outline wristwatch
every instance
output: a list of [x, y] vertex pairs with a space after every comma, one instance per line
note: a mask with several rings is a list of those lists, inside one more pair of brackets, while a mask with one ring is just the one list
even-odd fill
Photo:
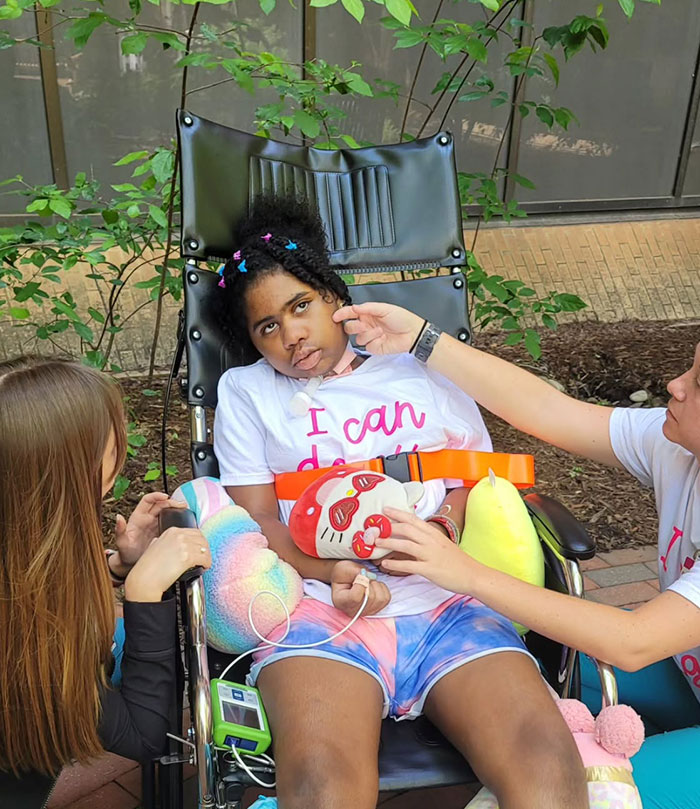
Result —
[[435, 514], [425, 519], [426, 522], [432, 522], [443, 527], [446, 531], [450, 540], [455, 544], [458, 544], [460, 539], [458, 526], [454, 520], [447, 516]]
[[432, 352], [434, 347], [438, 340], [441, 334], [441, 330], [432, 323], [426, 322], [421, 333], [419, 338], [410, 352], [422, 363], [426, 363]]

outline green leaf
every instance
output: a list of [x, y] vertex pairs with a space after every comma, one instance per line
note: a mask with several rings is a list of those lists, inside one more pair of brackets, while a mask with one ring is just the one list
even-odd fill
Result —
[[17, 320], [24, 320], [28, 318], [30, 314], [29, 310], [25, 308], [17, 307], [9, 307], [9, 313], [11, 317]]
[[100, 27], [107, 19], [106, 15], [102, 13], [91, 12], [88, 16], [77, 20], [71, 25], [66, 34], [66, 36], [74, 41], [76, 47], [80, 50], [84, 47], [90, 37], [98, 27]]
[[535, 189], [535, 185], [532, 181], [525, 177], [516, 173], [511, 172], [509, 176], [517, 183], [522, 186], [529, 189]]
[[167, 218], [165, 214], [161, 209], [154, 205], [150, 204], [148, 207], [149, 213], [151, 217], [160, 227], [167, 228]]
[[536, 114], [539, 119], [549, 127], [551, 127], [554, 122], [554, 118], [552, 113], [548, 107], [541, 105], [536, 108]]
[[276, 0], [259, 0], [259, 4], [261, 9], [265, 15], [269, 15], [274, 9], [276, 5]]
[[[396, 43], [393, 49], [399, 49], [413, 47], [424, 40], [424, 35], [422, 32], [410, 28], [406, 29], [398, 30], [395, 33]], [[447, 73], [443, 77], [447, 77], [446, 83], [452, 74]]]
[[121, 475], [117, 475], [113, 488], [113, 496], [115, 500], [120, 500], [123, 496], [128, 488], [131, 482], [128, 478], [120, 474]]
[[465, 44], [465, 49], [469, 56], [474, 59], [483, 63], [487, 63], [487, 48], [481, 40], [475, 37], [470, 37]]
[[104, 324], [105, 320], [104, 316], [98, 311], [91, 307], [88, 307], [87, 311], [94, 320], [100, 324]]
[[128, 153], [112, 165], [117, 166], [123, 166], [138, 160], [142, 160], [148, 157], [148, 152], [144, 150]]
[[480, 3], [487, 9], [495, 12], [499, 10], [500, 4], [500, 0], [479, 0]]
[[61, 197], [54, 197], [49, 200], [49, 208], [55, 213], [65, 219], [69, 218], [72, 212], [72, 207], [69, 201]]
[[310, 0], [310, 5], [313, 7], [325, 7], [336, 4], [337, 0]]
[[94, 335], [90, 327], [82, 322], [75, 322], [72, 324], [74, 330], [78, 335], [82, 339], [91, 344], [94, 340]]
[[118, 212], [110, 209], [105, 209], [100, 212], [104, 222], [108, 225], [115, 224], [119, 220], [119, 216]]
[[149, 37], [161, 44], [164, 50], [171, 48], [178, 51], [186, 51], [186, 46], [179, 36], [175, 33], [163, 32], [149, 32]]
[[360, 95], [372, 97], [374, 94], [369, 84], [358, 74], [350, 72], [344, 72], [344, 78], [349, 88]]
[[560, 293], [553, 296], [556, 303], [560, 306], [562, 311], [569, 312], [575, 312], [587, 307], [587, 304], [578, 296], [568, 293]]
[[144, 475], [143, 480], [149, 482], [147, 481], [152, 481], [157, 479], [161, 476], [161, 472], [160, 468], [154, 468], [156, 469], [151, 469], [147, 471]]
[[160, 392], [152, 389], [143, 389], [141, 392], [143, 396], [150, 397], [154, 397], [160, 395]]
[[543, 53], [542, 55], [550, 70], [552, 74], [556, 87], [559, 83], [560, 74], [559, 67], [557, 61], [555, 57], [548, 53]]
[[363, 21], [365, 11], [363, 0], [341, 0], [343, 7], [360, 23]]
[[121, 51], [123, 55], [138, 54], [144, 50], [148, 40], [148, 34], [145, 32], [139, 32], [122, 39], [121, 44]]
[[30, 213], [37, 212], [41, 214], [48, 210], [48, 206], [49, 200], [45, 198], [38, 198], [25, 207], [26, 212]]
[[485, 95], [489, 94], [485, 91], [471, 91], [463, 95], [458, 98], [458, 101], [463, 101], [468, 102], [482, 99]]
[[535, 359], [539, 359], [541, 356], [541, 350], [540, 335], [535, 331], [531, 329], [526, 329], [524, 338], [525, 346], [530, 355]]
[[543, 324], [548, 328], [553, 331], [557, 329], [557, 323], [555, 319], [551, 315], [547, 314], [542, 314], [542, 320]]
[[73, 307], [61, 300], [56, 298], [52, 300], [53, 305], [55, 310], [62, 314], [63, 314], [73, 322], [78, 322], [81, 320]]
[[634, 0], [618, 0], [619, 5], [627, 17], [631, 18], [634, 12], [635, 6]]
[[516, 345], [522, 341], [524, 336], [522, 332], [512, 332], [506, 336], [504, 341], [505, 345], [510, 346]]
[[156, 153], [151, 162], [151, 166], [153, 174], [159, 183], [163, 183], [169, 180], [172, 175], [174, 157], [172, 152], [168, 150], [161, 150]]
[[410, 24], [412, 12], [413, 11], [412, 4], [405, 0], [385, 0], [385, 6], [390, 15], [402, 23], [407, 26]]
[[294, 121], [296, 126], [301, 130], [303, 134], [310, 138], [314, 138], [317, 137], [320, 131], [320, 122], [303, 109], [297, 109], [294, 113]]
[[128, 432], [127, 441], [128, 445], [135, 448], [139, 448], [144, 446], [148, 442], [145, 436], [139, 433]]

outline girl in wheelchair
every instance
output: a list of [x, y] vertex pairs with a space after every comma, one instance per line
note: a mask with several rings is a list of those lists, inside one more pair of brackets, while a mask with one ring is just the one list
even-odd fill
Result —
[[[0, 704], [0, 806], [29, 808], [43, 806], [52, 782], [64, 765], [98, 756], [106, 749], [141, 761], [164, 751], [170, 714], [176, 698], [176, 619], [174, 598], [160, 599], [185, 570], [195, 565], [210, 566], [210, 553], [199, 530], [170, 529], [158, 537], [158, 513], [164, 508], [178, 505], [162, 494], [145, 495], [128, 522], [118, 520], [117, 549], [106, 561], [100, 522], [101, 501], [111, 487], [126, 455], [126, 433], [119, 389], [108, 377], [82, 364], [55, 359], [23, 358], [0, 364]], [[120, 689], [109, 685], [115, 663], [111, 651], [115, 620], [111, 575], [125, 584], [124, 635]]]
[[[386, 512], [396, 523], [392, 538], [377, 541], [378, 546], [407, 554], [408, 558], [381, 560], [382, 568], [397, 574], [421, 574], [456, 593], [468, 592], [517, 621], [521, 621], [539, 633], [615, 665], [621, 701], [630, 704], [644, 716], [649, 737], [633, 761], [637, 783], [645, 809], [687, 808], [700, 807], [700, 790], [694, 777], [700, 736], [700, 557], [700, 343], [691, 368], [667, 384], [670, 400], [667, 408], [639, 409], [605, 407], [572, 399], [523, 369], [442, 335], [435, 344], [428, 364], [474, 396], [484, 406], [519, 429], [580, 456], [629, 471], [644, 485], [654, 488], [658, 517], [658, 566], [661, 594], [632, 612], [543, 590], [484, 566], [445, 541], [440, 534], [406, 512]], [[374, 303], [348, 307], [334, 315], [367, 351], [384, 356], [409, 350], [425, 323], [419, 316], [397, 307]], [[597, 707], [601, 698], [589, 665], [584, 662], [582, 673], [584, 697]]]
[[[407, 450], [491, 449], [491, 443], [474, 400], [409, 356], [397, 358], [367, 357], [353, 351], [333, 313], [350, 300], [345, 283], [329, 266], [325, 235], [320, 220], [298, 201], [278, 198], [259, 201], [236, 232], [238, 249], [222, 270], [221, 323], [233, 342], [258, 361], [228, 370], [219, 382], [214, 441], [222, 482], [230, 496], [258, 522], [271, 547], [303, 576], [305, 597], [293, 614], [285, 644], [301, 645], [323, 640], [345, 626], [361, 605], [365, 589], [354, 582], [361, 568], [356, 562], [312, 558], [302, 553], [292, 541], [287, 524], [293, 502], [276, 498], [275, 474], [371, 458]], [[503, 808], [578, 809], [588, 806], [582, 765], [572, 739], [532, 659], [510, 622], [470, 597], [454, 595], [418, 576], [396, 577], [379, 572], [369, 585], [369, 597], [362, 617], [337, 640], [313, 649], [266, 649], [255, 654], [249, 680], [262, 691], [275, 742], [278, 794], [282, 808], [369, 809], [377, 804], [377, 757], [381, 718], [410, 719], [424, 712], [468, 759], [478, 776], [498, 795]], [[435, 519], [439, 531], [460, 532], [467, 492], [456, 481], [429, 480], [416, 512], [421, 521], [450, 514], [455, 520]], [[298, 409], [299, 392], [307, 392], [306, 406]], [[311, 393], [310, 377], [322, 381]]]

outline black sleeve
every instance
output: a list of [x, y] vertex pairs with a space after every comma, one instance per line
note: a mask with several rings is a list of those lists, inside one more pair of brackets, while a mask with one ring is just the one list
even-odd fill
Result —
[[106, 688], [101, 694], [101, 715], [98, 732], [105, 749], [130, 759], [143, 760], [162, 754], [166, 747], [166, 732], [171, 729], [171, 718], [176, 708], [177, 655], [176, 606], [174, 597], [161, 602], [153, 603], [124, 602], [125, 647], [122, 662], [122, 683], [120, 689]]

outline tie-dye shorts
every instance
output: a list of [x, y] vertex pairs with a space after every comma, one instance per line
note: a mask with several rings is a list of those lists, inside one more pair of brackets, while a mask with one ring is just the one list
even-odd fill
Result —
[[[507, 651], [530, 655], [510, 621], [469, 596], [454, 596], [428, 612], [415, 615], [392, 618], [361, 618], [347, 631], [331, 642], [311, 649], [262, 649], [255, 653], [248, 683], [254, 685], [263, 667], [289, 657], [306, 656], [339, 661], [365, 671], [379, 682], [384, 695], [384, 716], [390, 716], [398, 720], [415, 718], [420, 715], [430, 689], [444, 676], [457, 668], [486, 655]], [[329, 637], [348, 625], [350, 618], [334, 607], [306, 596], [292, 614], [290, 632], [281, 642], [285, 624], [270, 634], [269, 639], [287, 644], [309, 644]]]

